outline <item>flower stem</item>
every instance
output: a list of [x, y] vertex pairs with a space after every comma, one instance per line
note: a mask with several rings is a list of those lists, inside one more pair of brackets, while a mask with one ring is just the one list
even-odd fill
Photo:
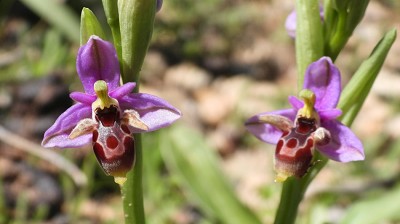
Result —
[[120, 67], [122, 67], [122, 61], [121, 63], [122, 53], [121, 38], [120, 27], [118, 9], [118, 2], [114, 0], [102, 0], [104, 9], [107, 19], [107, 21], [110, 27], [112, 33], [114, 45], [116, 49], [117, 53], [120, 63]]
[[135, 140], [136, 160], [134, 168], [127, 174], [127, 179], [121, 189], [121, 192], [125, 217], [125, 224], [145, 224], [145, 218], [143, 202], [142, 177], [143, 160], [142, 159], [142, 149], [141, 134], [135, 134], [134, 136]]
[[328, 159], [322, 156], [316, 151], [316, 154], [314, 158], [314, 165], [306, 175], [300, 179], [293, 177], [287, 179], [284, 183], [282, 189], [280, 203], [276, 215], [274, 224], [290, 224], [295, 223], [296, 218], [299, 205], [303, 198], [305, 192], [308, 186], [320, 171], [324, 167], [328, 161]]

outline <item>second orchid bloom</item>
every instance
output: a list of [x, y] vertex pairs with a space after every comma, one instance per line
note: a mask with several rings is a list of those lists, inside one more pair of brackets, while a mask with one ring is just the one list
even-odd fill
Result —
[[340, 110], [336, 108], [341, 94], [341, 79], [339, 71], [332, 62], [330, 58], [323, 57], [309, 66], [306, 72], [303, 89], [299, 95], [301, 99], [291, 96], [289, 98], [289, 102], [293, 108], [269, 112], [262, 113], [252, 117], [246, 121], [246, 126], [249, 131], [262, 141], [272, 144], [276, 144], [275, 161], [276, 181], [285, 181], [289, 176], [301, 177], [305, 175], [312, 162], [314, 149], [317, 150], [330, 159], [340, 162], [347, 162], [361, 160], [365, 159], [362, 143], [351, 130], [336, 119], [341, 114]]
[[42, 143], [43, 147], [76, 148], [91, 144], [97, 159], [106, 174], [114, 176], [119, 184], [124, 182], [126, 173], [130, 170], [134, 163], [135, 157], [133, 133], [150, 132], [168, 126], [181, 116], [180, 111], [162, 99], [145, 93], [132, 93], [136, 83], [127, 83], [121, 86], [119, 63], [115, 49], [112, 44], [93, 35], [86, 44], [80, 47], [77, 58], [77, 71], [86, 93], [74, 92], [69, 95], [78, 103], [65, 111], [46, 132]]

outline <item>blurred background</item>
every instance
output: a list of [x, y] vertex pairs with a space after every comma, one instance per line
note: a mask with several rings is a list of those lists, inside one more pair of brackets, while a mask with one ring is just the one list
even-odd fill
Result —
[[[241, 203], [265, 223], [272, 223], [279, 199], [282, 184], [274, 182], [273, 160], [274, 146], [259, 141], [245, 130], [243, 122], [254, 114], [288, 107], [287, 95], [296, 95], [296, 72], [294, 42], [287, 34], [284, 25], [286, 17], [294, 8], [294, 0], [165, 0], [162, 9], [156, 16], [153, 39], [142, 70], [141, 91], [162, 97], [181, 110], [184, 116], [170, 128], [144, 135], [144, 198], [148, 224], [169, 224], [226, 223], [212, 200], [217, 197], [225, 187], [234, 193]], [[111, 39], [100, 1], [90, 0], [77, 1], [49, 0], [0, 0], [0, 223], [123, 223], [123, 214], [119, 189], [111, 177], [106, 176], [98, 165], [91, 148], [60, 150], [41, 150], [40, 143], [44, 132], [64, 110], [74, 103], [69, 97], [69, 91], [83, 91], [75, 69], [75, 59], [79, 44], [79, 20], [82, 7], [88, 7], [96, 14]], [[400, 223], [400, 103], [400, 42], [398, 37], [365, 103], [352, 128], [363, 141], [366, 152], [366, 161], [343, 164], [331, 161], [312, 183], [300, 208], [298, 223]], [[345, 84], [384, 34], [391, 28], [400, 28], [400, 2], [396, 0], [371, 0], [363, 20], [336, 61]], [[221, 179], [223, 188], [210, 180]]]

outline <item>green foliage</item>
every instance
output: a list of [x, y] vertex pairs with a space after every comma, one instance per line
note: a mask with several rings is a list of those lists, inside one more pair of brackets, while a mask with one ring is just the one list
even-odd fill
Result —
[[64, 4], [62, 4], [56, 1], [50, 0], [39, 0], [41, 1], [33, 0], [21, 0], [24, 4], [39, 15], [55, 28], [68, 37], [72, 41], [79, 43], [79, 21], [78, 16], [73, 13], [71, 9]]
[[201, 60], [206, 55], [229, 55], [230, 51], [242, 41], [246, 42], [249, 38], [243, 34], [245, 30], [264, 25], [264, 21], [259, 19], [259, 12], [250, 4], [242, 4], [234, 1], [218, 0], [205, 0], [201, 1], [181, 0], [169, 0], [164, 2], [163, 7], [156, 23], [155, 29], [154, 42], [156, 46], [162, 47], [179, 57], [192, 60]]
[[42, 48], [40, 57], [32, 59], [34, 60], [30, 62], [31, 69], [30, 70], [34, 76], [38, 77], [49, 74], [58, 68], [62, 66], [65, 61], [67, 53], [67, 48], [62, 42], [61, 37], [59, 33], [53, 30], [48, 30], [44, 37], [43, 48]]
[[389, 51], [396, 38], [396, 30], [392, 30], [388, 32], [376, 46], [371, 54], [368, 59], [363, 62], [348, 84], [343, 91], [341, 97], [340, 101], [338, 106], [343, 112], [342, 122], [346, 124], [351, 124], [355, 118], [364, 102], [378, 74]]
[[380, 195], [371, 198], [363, 199], [355, 203], [350, 206], [340, 224], [356, 224], [360, 223], [367, 224], [377, 224], [382, 223], [383, 220], [393, 220], [400, 221], [400, 207], [397, 205], [400, 200], [400, 186], [398, 186], [393, 189], [389, 191], [386, 191]]
[[177, 174], [179, 178], [178, 181], [185, 187], [185, 191], [189, 193], [204, 212], [218, 222], [233, 224], [251, 223], [256, 224], [262, 222], [249, 209], [238, 200], [230, 184], [218, 166], [217, 158], [212, 149], [206, 145], [203, 139], [200, 135], [188, 128], [183, 126], [176, 125], [169, 129], [168, 133], [163, 136], [162, 141], [164, 145], [161, 149], [167, 166], [171, 172]]

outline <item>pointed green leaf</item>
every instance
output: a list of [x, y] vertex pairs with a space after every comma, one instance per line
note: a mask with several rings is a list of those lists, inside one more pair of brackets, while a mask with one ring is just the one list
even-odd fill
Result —
[[90, 37], [90, 36], [94, 35], [98, 36], [102, 39], [106, 39], [104, 33], [104, 32], [98, 20], [94, 14], [91, 10], [87, 8], [83, 8], [82, 10], [81, 17], [80, 38], [80, 45], [86, 44]]
[[186, 186], [185, 190], [189, 192], [194, 197], [201, 208], [209, 215], [217, 219], [222, 223], [237, 224], [249, 223], [254, 224], [261, 223], [259, 219], [244, 205], [239, 201], [227, 179], [218, 166], [217, 158], [212, 149], [204, 143], [204, 138], [190, 129], [182, 126], [175, 126], [169, 129], [168, 135], [164, 137], [163, 141], [162, 154], [169, 169], [180, 177], [180, 181]]
[[343, 112], [342, 122], [345, 124], [350, 124], [354, 119], [358, 113], [366, 98], [378, 74], [389, 51], [392, 45], [396, 38], [396, 30], [393, 29], [386, 34], [375, 47], [368, 59], [365, 60], [358, 69], [350, 81], [346, 86], [342, 92], [340, 101], [338, 106]]

